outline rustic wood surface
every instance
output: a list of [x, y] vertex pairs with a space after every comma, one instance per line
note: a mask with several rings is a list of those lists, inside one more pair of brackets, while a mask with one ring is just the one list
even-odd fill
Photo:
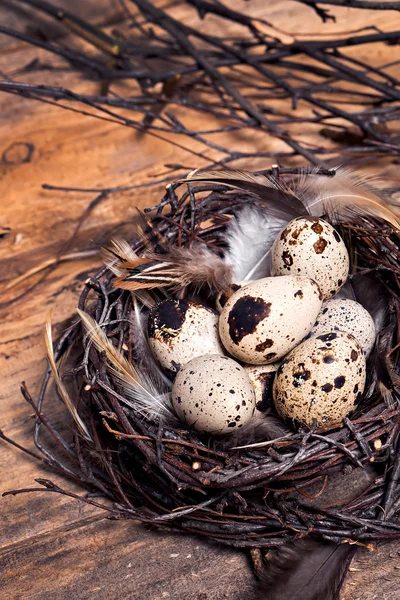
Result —
[[[41, 188], [43, 183], [93, 188], [149, 182], [151, 177], [164, 170], [163, 164], [188, 159], [174, 148], [147, 136], [139, 138], [133, 130], [61, 110], [55, 107], [2, 95], [0, 99], [0, 227], [10, 228], [8, 234], [0, 238], [0, 280], [3, 289], [0, 300], [1, 335], [0, 340], [0, 426], [7, 435], [30, 448], [33, 425], [30, 408], [24, 403], [19, 392], [20, 382], [25, 381], [33, 395], [37, 392], [45, 365], [42, 323], [52, 308], [56, 333], [61, 332], [67, 319], [73, 315], [82, 281], [101, 264], [97, 257], [61, 264], [33, 287], [38, 275], [7, 292], [6, 285], [19, 274], [60, 252], [95, 194], [46, 191]], [[192, 600], [253, 599], [257, 597], [247, 555], [208, 544], [191, 537], [162, 535], [131, 522], [106, 520], [102, 512], [65, 497], [52, 494], [28, 494], [3, 498], [0, 505], [0, 586], [2, 599], [44, 600], [85, 599]], [[397, 600], [400, 596], [400, 542], [380, 545], [374, 552], [361, 552], [353, 563], [344, 594], [345, 600]], [[137, 207], [155, 204], [163, 188], [158, 186], [108, 197], [93, 210], [74, 242], [73, 251], [95, 248], [95, 243], [105, 243], [111, 234], [131, 235]], [[35, 477], [46, 477], [75, 491], [80, 491], [72, 484], [61, 480], [33, 460], [0, 441], [0, 491], [33, 486]], [[321, 22], [309, 8], [290, 2], [256, 0], [250, 3], [235, 2], [242, 10], [244, 6], [292, 33], [321, 32]], [[400, 14], [391, 12], [377, 18], [377, 14], [338, 8], [339, 24], [327, 23], [325, 31], [352, 29], [367, 25], [393, 29], [400, 26]], [[118, 1], [77, 2], [57, 2], [104, 26], [122, 26], [123, 14]], [[0, 71], [11, 73], [38, 57], [45, 59], [45, 53], [0, 34]], [[23, 31], [51, 27], [44, 18], [40, 25], [29, 12], [10, 2], [0, 2], [0, 22]], [[96, 84], [80, 80], [68, 70], [39, 76], [76, 89], [90, 91]], [[194, 12], [176, 2], [160, 4], [196, 26], [203, 26]], [[394, 48], [381, 47], [369, 56], [370, 62], [393, 60]], [[64, 37], [64, 29], [51, 25], [53, 38]], [[54, 418], [62, 422], [64, 413], [61, 406], [55, 408]], [[37, 81], [38, 73], [24, 76], [25, 81]], [[211, 31], [216, 22], [210, 18], [206, 24]], [[243, 140], [243, 144], [251, 144], [254, 140]]]

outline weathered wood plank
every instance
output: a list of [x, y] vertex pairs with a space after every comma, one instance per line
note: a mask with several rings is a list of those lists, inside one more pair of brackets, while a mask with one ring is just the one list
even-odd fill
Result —
[[[0, 569], [3, 573], [3, 589], [7, 590], [8, 598], [30, 600], [64, 600], [69, 597], [80, 599], [113, 600], [117, 599], [158, 600], [166, 598], [177, 600], [255, 600], [256, 596], [252, 591], [254, 584], [245, 555], [186, 537], [160, 535], [128, 522], [116, 522], [103, 519], [99, 521], [87, 518], [62, 531], [55, 531], [40, 539], [32, 540], [32, 544], [4, 551], [0, 558]], [[35, 574], [32, 578], [32, 568]]]
[[[7, 497], [1, 501], [0, 544], [2, 597], [39, 600], [75, 598], [159, 600], [191, 600], [254, 599], [253, 581], [247, 560], [242, 554], [206, 544], [190, 537], [162, 536], [132, 523], [108, 521], [96, 510], [64, 497], [48, 494]], [[194, 158], [149, 136], [140, 137], [133, 130], [63, 111], [55, 107], [0, 95], [0, 160], [1, 206], [0, 225], [12, 228], [10, 234], [0, 241], [0, 281], [3, 286], [19, 273], [56, 253], [70, 237], [79, 218], [94, 195], [45, 191], [40, 188], [43, 183], [81, 187], [101, 187], [149, 182], [149, 177], [163, 170], [163, 163], [180, 161], [192, 167]], [[89, 271], [98, 267], [99, 261], [95, 259], [61, 265], [22, 300], [6, 305], [1, 303], [26, 288], [26, 284], [0, 297], [1, 338], [0, 343], [0, 370], [2, 377], [0, 396], [0, 425], [8, 435], [31, 447], [32, 423], [29, 409], [19, 394], [20, 381], [25, 380], [33, 393], [37, 392], [45, 364], [42, 337], [43, 324], [49, 309], [53, 307], [56, 330], [74, 313], [79, 290]], [[400, 543], [381, 545], [375, 553], [363, 553], [355, 562], [345, 592], [346, 600], [398, 599], [400, 586], [396, 568]], [[104, 242], [112, 233], [123, 232], [129, 237], [138, 207], [154, 204], [162, 191], [161, 186], [108, 197], [98, 206], [83, 226], [73, 249], [87, 248], [88, 240]], [[267, 4], [262, 0], [253, 0], [251, 4], [238, 1], [237, 6], [263, 15], [279, 27], [300, 33], [321, 31], [321, 22], [308, 7], [274, 0]], [[76, 491], [76, 487], [56, 477], [43, 467], [10, 447], [0, 444], [0, 490], [31, 486], [35, 477], [48, 477]], [[400, 16], [394, 12], [379, 16], [341, 8], [342, 21], [337, 24], [327, 23], [325, 32], [375, 25], [387, 30], [400, 26]], [[49, 59], [46, 53], [0, 37], [0, 71], [17, 69], [37, 57]], [[95, 3], [70, 2], [67, 7], [102, 24], [118, 13], [119, 3], [109, 0]], [[45, 75], [57, 84], [88, 92], [95, 90], [98, 84], [84, 81], [66, 70]], [[30, 20], [7, 8], [12, 2], [0, 4], [0, 21], [12, 27], [29, 27]], [[195, 27], [204, 26], [193, 10], [176, 3], [169, 10]], [[362, 46], [359, 52], [368, 52], [370, 62], [393, 60], [393, 48], [382, 47], [374, 54]], [[215, 19], [207, 18], [207, 29], [211, 34], [219, 26]], [[321, 144], [318, 134], [304, 131], [304, 138]], [[266, 141], [253, 139], [241, 140], [246, 147]], [[25, 80], [34, 82], [38, 74], [31, 74]], [[54, 417], [62, 423], [62, 410]]]

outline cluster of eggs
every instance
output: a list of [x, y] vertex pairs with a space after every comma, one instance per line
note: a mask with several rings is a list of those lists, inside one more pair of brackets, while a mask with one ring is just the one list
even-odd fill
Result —
[[185, 424], [202, 432], [220, 434], [236, 431], [252, 419], [257, 405], [265, 400], [265, 393], [273, 378], [272, 395], [276, 410], [281, 417], [306, 425], [331, 425], [339, 422], [355, 408], [364, 391], [366, 372], [365, 358], [374, 344], [375, 332], [372, 316], [358, 303], [347, 299], [332, 299], [348, 278], [349, 259], [346, 247], [338, 232], [327, 222], [314, 217], [301, 217], [290, 222], [279, 234], [272, 248], [271, 277], [235, 284], [216, 299], [217, 312], [206, 306], [189, 300], [169, 299], [160, 302], [150, 314], [148, 332], [150, 346], [161, 366], [173, 373], [172, 401], [176, 414]]

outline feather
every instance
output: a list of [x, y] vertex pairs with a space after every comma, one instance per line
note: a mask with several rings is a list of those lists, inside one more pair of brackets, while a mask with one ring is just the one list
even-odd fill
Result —
[[398, 403], [400, 396], [400, 376], [398, 368], [391, 357], [391, 351], [393, 347], [393, 335], [396, 328], [396, 322], [397, 318], [395, 313], [388, 313], [386, 322], [377, 336], [374, 348], [370, 356], [370, 363], [372, 366], [373, 379], [372, 381], [371, 392], [377, 390], [383, 398], [387, 406], [391, 408]]
[[396, 216], [392, 211], [387, 203], [371, 185], [372, 177], [361, 176], [346, 168], [338, 168], [334, 177], [324, 176], [313, 174], [305, 174], [294, 182], [296, 193], [307, 206], [310, 213], [315, 216], [327, 215], [334, 220], [337, 216], [349, 214], [349, 210], [358, 212], [362, 214], [375, 216], [385, 220], [396, 229], [400, 229], [400, 224]]
[[362, 304], [372, 317], [374, 321], [376, 332], [379, 333], [384, 325], [388, 309], [387, 302], [387, 293], [385, 288], [378, 277], [373, 273], [357, 273], [346, 283], [346, 287], [351, 287], [353, 295], [353, 299]]
[[321, 541], [307, 538], [289, 543], [275, 550], [268, 553], [262, 570], [259, 574], [261, 598], [268, 600], [319, 600], [338, 600], [350, 563], [356, 551], [355, 547], [345, 543], [337, 545], [332, 542]]
[[225, 236], [228, 246], [228, 250], [225, 255], [225, 262], [232, 265], [233, 273], [233, 281], [238, 282], [250, 279], [258, 279], [269, 275], [269, 256], [272, 245], [278, 233], [287, 223], [287, 219], [274, 217], [260, 207], [256, 206], [246, 206], [229, 223]]
[[[107, 268], [118, 277], [121, 277], [125, 275], [127, 271], [125, 265], [137, 264], [138, 256], [127, 242], [118, 238], [115, 238], [110, 240], [110, 248], [108, 248], [101, 246], [101, 256]], [[152, 296], [151, 292], [144, 290], [137, 290], [136, 296], [146, 308], [152, 309], [154, 307], [158, 300]]]
[[79, 415], [59, 374], [55, 359], [52, 338], [52, 334], [51, 315], [49, 315], [46, 322], [45, 329], [45, 341], [48, 360], [56, 385], [58, 391], [63, 401], [75, 422], [79, 431], [84, 438], [89, 441], [93, 441], [86, 426]]
[[283, 439], [293, 434], [293, 433], [285, 424], [281, 419], [271, 414], [265, 414], [257, 410], [251, 420], [239, 430], [232, 434], [230, 434], [225, 443], [227, 447], [234, 449], [255, 448], [267, 445], [269, 441], [274, 440]]
[[142, 264], [146, 264], [147, 260], [138, 256], [126, 241], [118, 238], [115, 238], [110, 241], [111, 248], [101, 247], [101, 255], [104, 263], [115, 275], [122, 276], [125, 271], [126, 265], [134, 265], [138, 266]]
[[192, 171], [183, 182], [216, 182], [233, 188], [240, 189], [261, 199], [268, 207], [271, 214], [278, 212], [276, 216], [280, 217], [285, 213], [287, 222], [288, 221], [298, 216], [308, 214], [307, 208], [296, 194], [294, 190], [289, 188], [284, 181], [275, 179], [274, 177], [237, 170], [225, 170], [215, 171], [212, 170], [208, 171]]
[[85, 312], [78, 309], [78, 313], [91, 340], [99, 352], [105, 353], [109, 371], [120, 383], [126, 404], [131, 408], [146, 418], [161, 422], [175, 418], [170, 407], [170, 396], [165, 387], [157, 386], [150, 375], [128, 361], [125, 357], [109, 340], [97, 322]]
[[155, 359], [149, 345], [148, 338], [146, 333], [147, 317], [144, 312], [140, 307], [134, 295], [133, 300], [134, 310], [132, 316], [132, 336], [135, 341], [134, 350], [135, 348], [136, 361], [141, 369], [151, 372], [152, 379], [159, 388], [170, 391], [171, 387], [171, 382], [161, 369], [158, 362]]
[[288, 216], [287, 221], [299, 216], [310, 214], [314, 216], [322, 216], [326, 214], [334, 220], [339, 215], [345, 215], [350, 210], [356, 210], [360, 213], [382, 218], [392, 225], [395, 229], [400, 229], [400, 224], [396, 216], [390, 208], [385, 200], [371, 185], [372, 178], [358, 176], [350, 169], [338, 168], [333, 176], [326, 176], [308, 170], [299, 176], [295, 176], [284, 181], [273, 178], [275, 177], [232, 170], [193, 172], [188, 175], [185, 181], [208, 181], [219, 182], [224, 185], [244, 190], [265, 202], [272, 215], [277, 211], [279, 216], [285, 212]]
[[147, 254], [142, 257], [136, 257], [133, 261], [125, 260], [125, 256], [120, 256], [112, 265], [113, 272], [118, 275], [114, 282], [114, 286], [119, 288], [133, 291], [165, 287], [169, 287], [177, 292], [185, 289], [190, 285], [196, 293], [201, 289], [212, 292], [218, 292], [228, 288], [232, 281], [232, 267], [205, 245], [197, 243], [187, 248], [181, 247], [172, 247], [168, 253], [160, 255], [154, 254]]
[[160, 301], [154, 292], [143, 289], [140, 290], [136, 290], [132, 295], [134, 298], [139, 300], [146, 308], [150, 310], [155, 307], [156, 304]]
[[393, 406], [400, 397], [400, 375], [389, 353], [395, 344], [395, 336], [397, 325], [396, 313], [388, 310], [386, 290], [378, 277], [370, 272], [366, 274], [356, 274], [351, 281], [351, 286], [355, 298], [371, 315], [374, 321], [376, 332], [376, 342], [368, 360], [368, 371], [371, 375], [370, 396], [375, 390], [380, 393], [388, 406]]

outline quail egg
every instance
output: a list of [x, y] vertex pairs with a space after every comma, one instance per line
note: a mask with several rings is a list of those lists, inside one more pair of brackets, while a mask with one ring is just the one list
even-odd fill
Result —
[[272, 275], [301, 275], [311, 277], [317, 282], [325, 299], [331, 298], [341, 287], [347, 279], [349, 270], [349, 257], [345, 244], [337, 231], [328, 223], [320, 218], [312, 217], [300, 217], [291, 221], [280, 233], [274, 243], [272, 250], [272, 266], [271, 271]]
[[243, 362], [251, 364], [265, 364], [276, 362], [284, 356], [309, 333], [322, 306], [322, 295], [316, 282], [307, 277], [297, 276], [266, 277], [249, 284], [235, 292], [227, 301], [220, 315], [219, 330], [222, 343], [230, 354]]
[[254, 280], [249, 280], [247, 281], [242, 281], [238, 283], [232, 283], [229, 289], [219, 292], [216, 298], [216, 309], [220, 314], [227, 301], [233, 294], [244, 286], [252, 282]]
[[309, 336], [313, 336], [328, 331], [342, 331], [350, 333], [358, 340], [365, 354], [368, 355], [374, 345], [375, 339], [375, 327], [373, 319], [367, 310], [359, 303], [350, 299], [333, 299], [323, 303], [321, 311]]
[[169, 299], [162, 301], [154, 307], [150, 314], [148, 324], [148, 338], [150, 347], [161, 366], [173, 372], [178, 371], [180, 367], [195, 357], [206, 354], [225, 354], [220, 341], [218, 331], [218, 316], [216, 312], [205, 306], [195, 302], [186, 300]]
[[208, 354], [194, 358], [179, 370], [172, 387], [172, 405], [179, 419], [189, 426], [200, 432], [215, 434], [224, 434], [234, 432], [250, 421], [255, 409], [255, 395], [252, 384], [244, 368], [230, 358], [219, 355]]
[[261, 365], [244, 365], [244, 368], [252, 383], [254, 388], [256, 400], [256, 406], [261, 410], [265, 410], [270, 403], [272, 384], [274, 374], [278, 368], [280, 363], [276, 363]]
[[273, 387], [273, 397], [276, 409], [281, 417], [295, 420], [301, 424], [311, 426], [315, 420], [320, 427], [339, 423], [355, 408], [361, 399], [365, 384], [366, 373], [365, 356], [359, 343], [353, 335], [345, 332], [336, 331], [322, 333], [305, 341], [298, 346], [284, 359], [275, 376]]

